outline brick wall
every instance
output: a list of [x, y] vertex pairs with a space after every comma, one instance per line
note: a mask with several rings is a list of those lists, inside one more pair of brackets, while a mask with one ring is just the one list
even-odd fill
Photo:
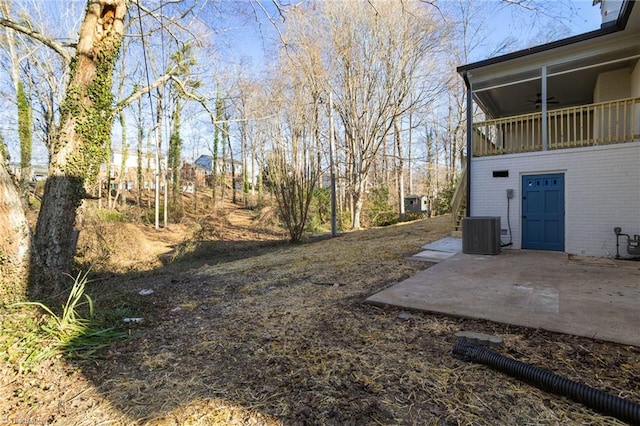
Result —
[[[640, 234], [640, 142], [522, 154], [477, 158], [473, 160], [471, 171], [471, 216], [500, 216], [503, 229], [508, 229], [506, 189], [514, 189], [514, 196], [510, 201], [510, 220], [513, 237], [513, 248], [519, 249], [521, 245], [521, 180], [523, 175], [554, 173], [565, 173], [565, 249], [567, 253], [589, 256], [614, 257], [616, 252], [614, 227], [620, 226], [624, 233]], [[508, 171], [508, 177], [493, 177], [493, 171]], [[509, 242], [509, 235], [502, 235], [503, 242]], [[626, 256], [626, 248], [621, 246], [620, 254]]]

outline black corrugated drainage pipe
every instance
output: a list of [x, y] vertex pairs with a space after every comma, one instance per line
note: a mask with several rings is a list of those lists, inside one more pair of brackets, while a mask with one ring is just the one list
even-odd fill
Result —
[[634, 425], [640, 425], [640, 405], [586, 385], [573, 381], [537, 367], [506, 357], [487, 348], [473, 344], [461, 339], [454, 344], [453, 353], [468, 361], [472, 361], [484, 364], [545, 390], [569, 398], [603, 414], [611, 416]]

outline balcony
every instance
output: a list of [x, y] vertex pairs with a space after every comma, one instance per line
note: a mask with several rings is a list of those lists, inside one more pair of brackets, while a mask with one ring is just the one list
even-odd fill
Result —
[[543, 138], [542, 114], [540, 112], [501, 118], [473, 123], [473, 157], [480, 157], [547, 150], [564, 149], [631, 142], [640, 139], [640, 98], [629, 98], [618, 100], [551, 110], [547, 112], [547, 137]]

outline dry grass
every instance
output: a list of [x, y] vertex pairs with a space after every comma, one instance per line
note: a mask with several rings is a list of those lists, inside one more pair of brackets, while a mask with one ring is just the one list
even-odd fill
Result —
[[[99, 309], [145, 318], [142, 324], [130, 326], [130, 340], [114, 346], [97, 365], [60, 360], [28, 376], [16, 374], [4, 363], [0, 392], [10, 397], [0, 404], [0, 419], [32, 418], [55, 424], [242, 425], [461, 425], [616, 424], [616, 420], [602, 416], [584, 407], [536, 389], [481, 365], [465, 363], [451, 355], [455, 332], [466, 329], [499, 335], [506, 341], [500, 352], [636, 401], [640, 400], [639, 349], [581, 338], [479, 321], [416, 313], [409, 320], [400, 319], [398, 310], [380, 308], [362, 303], [368, 295], [415, 274], [430, 264], [406, 260], [424, 244], [449, 234], [449, 216], [383, 228], [347, 233], [334, 239], [317, 238], [297, 246], [279, 242], [277, 232], [251, 228], [251, 212], [239, 211], [225, 221], [216, 220], [216, 244], [197, 239], [170, 265], [147, 274], [124, 275], [95, 283], [89, 290]], [[155, 291], [146, 297], [137, 293], [145, 287]], [[52, 383], [44, 390], [41, 383]]]

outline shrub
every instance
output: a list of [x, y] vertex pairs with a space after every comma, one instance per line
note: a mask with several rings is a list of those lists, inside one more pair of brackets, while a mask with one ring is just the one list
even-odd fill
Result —
[[364, 211], [368, 220], [368, 226], [386, 226], [394, 224], [399, 221], [399, 216], [392, 205], [389, 202], [389, 188], [381, 186], [371, 190], [365, 203]]
[[457, 185], [457, 180], [448, 184], [442, 189], [438, 193], [434, 198], [432, 204], [432, 215], [436, 216], [448, 213], [450, 213], [452, 209], [452, 199], [456, 189]]
[[126, 222], [127, 220], [126, 215], [119, 211], [110, 209], [97, 209], [95, 212], [98, 218], [103, 222]]
[[309, 215], [306, 226], [306, 231], [314, 233], [326, 231], [331, 227], [331, 195], [330, 188], [316, 188], [314, 191], [313, 197], [310, 208]]

